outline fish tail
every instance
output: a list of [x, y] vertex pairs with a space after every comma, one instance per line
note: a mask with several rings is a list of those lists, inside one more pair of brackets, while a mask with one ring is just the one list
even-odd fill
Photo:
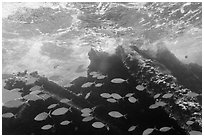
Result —
[[51, 118], [51, 110], [48, 112], [48, 116]]
[[127, 115], [126, 113], [123, 117], [126, 119], [127, 119]]
[[124, 80], [127, 82], [125, 83], [130, 83], [128, 81], [129, 79]]
[[106, 125], [106, 129], [109, 131], [110, 130], [109, 126]]
[[15, 120], [17, 117], [17, 112], [14, 116]]
[[68, 111], [72, 112], [71, 107], [72, 109], [71, 105], [68, 110]]

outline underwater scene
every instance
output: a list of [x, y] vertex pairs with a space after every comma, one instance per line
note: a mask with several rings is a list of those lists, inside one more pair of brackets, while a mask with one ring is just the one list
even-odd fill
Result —
[[2, 2], [2, 135], [9, 135], [202, 135], [202, 2], [196, 2], [32, 2]]

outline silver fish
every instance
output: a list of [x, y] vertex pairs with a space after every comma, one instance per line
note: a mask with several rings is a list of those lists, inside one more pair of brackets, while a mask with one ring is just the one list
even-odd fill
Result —
[[115, 78], [110, 81], [113, 83], [117, 83], [117, 84], [121, 83], [126, 82], [128, 83], [128, 79], [126, 80], [125, 80], [121, 78]]

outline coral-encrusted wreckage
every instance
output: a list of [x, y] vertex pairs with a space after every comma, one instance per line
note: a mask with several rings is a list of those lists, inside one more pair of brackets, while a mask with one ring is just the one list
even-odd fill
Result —
[[154, 2], [141, 3], [111, 2], [98, 2], [78, 3], [48, 3], [48, 8], [44, 2], [39, 8], [23, 8], [20, 2], [20, 9], [3, 20], [3, 73], [2, 77], [3, 93], [11, 93], [20, 95], [15, 99], [3, 102], [2, 109], [2, 134], [7, 135], [126, 135], [202, 135], [202, 66], [201, 62], [202, 32], [202, 2], [196, 2], [187, 3], [181, 2], [160, 3]]
[[[13, 92], [20, 92], [22, 97], [4, 104], [3, 109], [3, 134], [201, 134], [202, 127], [201, 112], [201, 105], [198, 99], [200, 95], [179, 84], [174, 76], [160, 72], [158, 67], [153, 62], [153, 60], [145, 58], [135, 50], [121, 47], [117, 47], [117, 54], [111, 56], [103, 52], [99, 52], [92, 49], [89, 54], [91, 62], [89, 68], [87, 77], [82, 77], [75, 79], [69, 87], [62, 87], [35, 72], [30, 73], [24, 72], [8, 76], [5, 82], [5, 88]], [[100, 64], [106, 62], [109, 67], [105, 69], [100, 69]]]

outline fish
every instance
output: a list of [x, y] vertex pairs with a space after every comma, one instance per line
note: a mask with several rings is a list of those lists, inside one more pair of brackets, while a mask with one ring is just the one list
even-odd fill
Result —
[[65, 103], [65, 104], [71, 101], [72, 101], [72, 100], [65, 98], [60, 100], [61, 103]]
[[108, 93], [103, 93], [99, 95], [102, 97], [105, 98], [110, 98], [112, 96]]
[[41, 90], [36, 90], [29, 93], [30, 94], [39, 95], [37, 94], [44, 92]]
[[95, 122], [91, 125], [95, 128], [102, 128], [106, 125], [101, 122]]
[[163, 127], [159, 129], [159, 131], [164, 132], [166, 132], [172, 129], [172, 127]]
[[75, 84], [70, 83], [66, 83], [68, 84], [64, 85], [64, 87], [70, 87], [74, 85]]
[[50, 95], [46, 94], [41, 94], [37, 96], [41, 97], [44, 101], [51, 97]]
[[130, 97], [128, 98], [129, 102], [134, 103], [138, 101], [139, 100], [134, 97]]
[[84, 122], [88, 122], [94, 119], [94, 117], [90, 116], [86, 117], [81, 120]]
[[202, 135], [202, 132], [193, 130], [188, 133], [191, 135]]
[[94, 75], [99, 73], [97, 72], [93, 71], [88, 74], [90, 75]]
[[152, 133], [155, 129], [156, 128], [147, 128], [147, 129], [143, 131], [143, 135], [148, 135]]
[[154, 109], [159, 107], [159, 105], [155, 104], [153, 104], [149, 106], [149, 109]]
[[191, 125], [194, 124], [194, 121], [187, 121], [186, 123], [187, 125]]
[[90, 97], [91, 93], [92, 92], [90, 92], [86, 94], [85, 99], [88, 99]]
[[39, 121], [41, 121], [46, 120], [49, 115], [48, 113], [44, 112], [43, 112], [39, 114], [34, 118], [34, 120]]
[[53, 111], [52, 114], [53, 115], [57, 116], [58, 115], [63, 115], [69, 111], [71, 111], [71, 107], [69, 108], [68, 108], [63, 107], [59, 108]]
[[83, 88], [87, 88], [92, 86], [95, 82], [86, 82], [88, 83], [84, 83], [81, 87]]
[[25, 102], [24, 102], [20, 100], [13, 100], [6, 102], [4, 105], [5, 107], [10, 108], [17, 108], [23, 105]]
[[56, 107], [58, 104], [52, 104], [48, 106], [47, 109], [51, 109]]
[[32, 91], [41, 90], [41, 87], [36, 85], [34, 86], [29, 90]]
[[136, 88], [137, 90], [142, 91], [146, 88], [142, 85], [137, 85]]
[[40, 96], [33, 94], [29, 94], [23, 97], [23, 98], [27, 100], [31, 100], [34, 101], [42, 99]]
[[92, 78], [96, 78], [101, 75], [97, 73], [97, 74], [92, 75]]
[[62, 125], [70, 125], [68, 124], [72, 123], [72, 121], [64, 120], [66, 121], [63, 121], [59, 124]]
[[100, 75], [96, 77], [98, 78], [96, 79], [103, 79], [107, 77], [108, 76]]
[[13, 88], [15, 89], [10, 90], [10, 92], [18, 92], [22, 90], [23, 89], [17, 88]]
[[111, 80], [111, 82], [117, 84], [121, 83], [126, 82], [128, 83], [128, 79], [126, 80], [125, 80], [121, 78], [115, 78]]
[[110, 98], [106, 100], [111, 103], [115, 103], [118, 102], [118, 101], [112, 98]]
[[29, 77], [26, 82], [26, 85], [31, 85], [35, 83], [38, 79], [37, 78]]
[[128, 130], [128, 132], [134, 131], [138, 126], [137, 125], [135, 126], [131, 126]]
[[112, 111], [108, 113], [108, 115], [115, 118], [119, 118], [123, 117], [126, 118], [127, 114], [124, 115], [117, 111]]
[[128, 97], [128, 98], [134, 95], [136, 93], [128, 93], [124, 96], [127, 97]]
[[84, 117], [92, 116], [92, 114], [88, 113], [82, 113], [81, 116]]
[[196, 97], [200, 95], [194, 92], [188, 92], [186, 95], [186, 96], [191, 97]]
[[155, 104], [159, 106], [163, 107], [167, 105], [168, 104], [162, 101], [160, 101], [155, 103]]
[[100, 87], [104, 84], [102, 83], [99, 83], [95, 84], [95, 87]]
[[55, 126], [49, 124], [47, 125], [45, 125], [40, 128], [43, 130], [48, 130], [52, 128], [53, 127]]
[[174, 95], [172, 93], [168, 93], [166, 94], [165, 94], [161, 97], [166, 99], [169, 98], [170, 98]]
[[80, 111], [83, 113], [90, 113], [94, 111], [96, 107], [92, 107], [94, 108], [85, 108]]
[[154, 95], [154, 97], [152, 98], [156, 99], [162, 94], [157, 93], [159, 94]]
[[2, 118], [11, 118], [16, 116], [12, 113], [9, 112], [7, 113], [2, 114]]
[[111, 96], [112, 98], [117, 99], [121, 99], [124, 98], [120, 95], [116, 93], [112, 93]]

